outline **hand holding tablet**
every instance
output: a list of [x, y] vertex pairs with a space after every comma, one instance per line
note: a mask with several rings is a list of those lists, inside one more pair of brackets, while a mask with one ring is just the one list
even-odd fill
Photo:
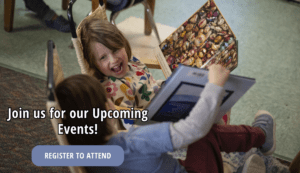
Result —
[[212, 65], [208, 67], [209, 71], [209, 77], [208, 75], [209, 80], [209, 83], [212, 83], [219, 86], [223, 87], [227, 81], [230, 73], [230, 71], [224, 67], [220, 65], [214, 64], [212, 64]]

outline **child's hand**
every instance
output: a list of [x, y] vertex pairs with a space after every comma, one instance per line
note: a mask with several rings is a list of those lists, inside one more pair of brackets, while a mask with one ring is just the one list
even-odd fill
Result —
[[208, 75], [209, 83], [212, 83], [219, 86], [223, 87], [228, 79], [230, 72], [229, 70], [228, 70], [224, 67], [218, 64], [214, 64], [208, 67], [209, 71], [209, 77]]

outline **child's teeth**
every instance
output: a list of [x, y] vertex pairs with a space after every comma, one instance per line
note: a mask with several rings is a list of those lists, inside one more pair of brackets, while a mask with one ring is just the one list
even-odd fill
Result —
[[117, 66], [112, 69], [116, 72], [119, 72], [121, 70], [121, 66]]

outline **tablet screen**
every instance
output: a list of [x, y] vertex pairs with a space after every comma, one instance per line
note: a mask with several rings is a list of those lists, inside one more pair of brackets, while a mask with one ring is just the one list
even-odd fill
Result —
[[[152, 118], [151, 120], [156, 121], [162, 122], [163, 121], [170, 121], [175, 122], [181, 119], [183, 119], [187, 117], [192, 109], [200, 98], [200, 93], [203, 91], [204, 87], [203, 85], [198, 85], [190, 83], [182, 82], [165, 102], [163, 105]], [[226, 93], [222, 101], [222, 104], [232, 95], [233, 91], [230, 91], [226, 90]]]

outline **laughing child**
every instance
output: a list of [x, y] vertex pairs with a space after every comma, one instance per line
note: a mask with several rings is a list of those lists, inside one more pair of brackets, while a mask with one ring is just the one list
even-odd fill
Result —
[[115, 105], [123, 107], [133, 107], [142, 109], [147, 107], [147, 106], [160, 88], [162, 80], [156, 81], [145, 65], [139, 61], [136, 57], [132, 56], [131, 48], [127, 40], [117, 28], [117, 27], [105, 20], [93, 19], [85, 19], [81, 24], [81, 32], [77, 35], [80, 35], [83, 49], [84, 58], [88, 64], [90, 69], [94, 71], [94, 76], [99, 79], [107, 94], [107, 97], [112, 100]]

